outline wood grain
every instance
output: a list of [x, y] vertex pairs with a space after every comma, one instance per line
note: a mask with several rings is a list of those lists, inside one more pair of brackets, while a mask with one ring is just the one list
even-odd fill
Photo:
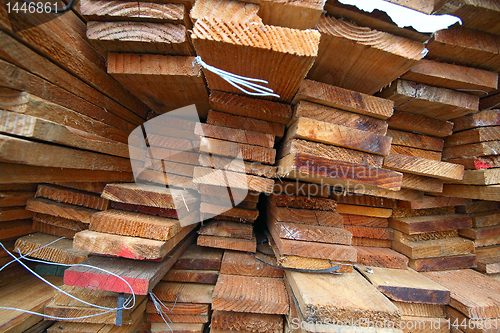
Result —
[[238, 115], [210, 110], [208, 113], [207, 123], [213, 125], [224, 127], [234, 128], [244, 130], [263, 133], [273, 135], [279, 138], [283, 137], [285, 128], [284, 124], [270, 122], [258, 119], [255, 119]]
[[[462, 180], [464, 171], [463, 166], [451, 163], [438, 161], [416, 157], [405, 155], [391, 153], [384, 159], [384, 167], [393, 170], [440, 179], [449, 179]], [[446, 148], [444, 154], [443, 156], [446, 156]]]
[[109, 206], [109, 201], [95, 194], [77, 190], [70, 189], [53, 185], [44, 185], [39, 185], [36, 193], [36, 197], [40, 197], [60, 202], [89, 208], [99, 210], [106, 210]]
[[381, 267], [399, 269], [406, 269], [408, 266], [408, 258], [405, 256], [389, 248], [368, 247], [360, 246], [356, 246], [357, 254], [357, 262], [362, 265], [373, 267]]
[[395, 110], [392, 116], [387, 121], [389, 128], [404, 131], [421, 133], [421, 134], [439, 137], [445, 137], [452, 134], [454, 127], [453, 122], [439, 119], [419, 114]]
[[29, 199], [27, 204], [26, 209], [37, 213], [45, 214], [81, 222], [87, 224], [91, 223], [91, 218], [93, 214], [98, 212], [97, 210], [81, 207], [76, 206], [68, 204], [60, 203], [45, 199], [38, 198], [34, 199]]

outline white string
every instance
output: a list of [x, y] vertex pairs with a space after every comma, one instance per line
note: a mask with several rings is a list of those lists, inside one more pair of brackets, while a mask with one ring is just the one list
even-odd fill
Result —
[[[51, 316], [27, 310], [9, 307], [0, 307], [0, 309], [17, 311], [56, 320], [76, 320], [99, 316], [114, 311], [132, 309], [135, 305], [135, 294], [130, 284], [122, 277], [114, 273], [98, 267], [84, 264], [64, 264], [49, 262], [28, 258], [26, 256], [42, 249], [64, 238], [64, 236], [35, 250], [23, 255], [18, 247], [17, 249], [19, 253], [19, 258], [6, 249], [4, 245], [0, 242], [0, 245], [13, 260], [1, 267], [0, 271], [12, 263], [16, 261], [31, 273], [39, 279], [53, 288], [73, 299], [89, 306], [105, 310], [104, 312], [96, 314], [78, 317], [59, 317]], [[52, 265], [68, 267], [84, 267], [98, 270], [114, 276], [121, 280], [130, 288], [131, 295], [125, 302], [123, 307], [117, 308], [119, 307], [113, 308], [105, 307], [90, 303], [80, 299], [66, 292], [48, 281], [35, 272], [19, 259], [24, 259], [28, 261], [42, 263]], [[132, 302], [131, 306], [127, 305]]]
[[488, 94], [488, 92], [484, 90], [478, 89], [454, 89], [461, 92], [481, 92], [485, 94]]
[[170, 330], [173, 333], [173, 331], [170, 325], [167, 321], [167, 318], [170, 323], [172, 323], [171, 319], [169, 318], [167, 314], [162, 308], [164, 308], [169, 312], [170, 312], [175, 308], [179, 295], [178, 293], [175, 301], [174, 304], [171, 309], [167, 309], [169, 308], [152, 292], [149, 292], [157, 313], [161, 316], [162, 319]]
[[[242, 76], [231, 73], [206, 64], [201, 58], [200, 56], [196, 56], [194, 61], [207, 70], [219, 76], [227, 82], [236, 88], [244, 92], [249, 95], [256, 96], [267, 96], [280, 98], [280, 95], [273, 93], [272, 89], [251, 82], [257, 82], [261, 83], [268, 84], [268, 81], [260, 79], [256, 79]], [[246, 91], [243, 87], [244, 87], [249, 89], [253, 91]]]

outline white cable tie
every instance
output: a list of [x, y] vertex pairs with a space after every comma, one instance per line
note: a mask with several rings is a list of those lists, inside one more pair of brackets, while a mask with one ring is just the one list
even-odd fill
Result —
[[[219, 76], [224, 80], [236, 88], [245, 93], [249, 95], [256, 96], [267, 96], [280, 98], [280, 95], [273, 93], [272, 89], [251, 82], [256, 82], [261, 83], [268, 84], [268, 81], [262, 79], [258, 79], [241, 76], [239, 75], [222, 70], [207, 64], [202, 60], [200, 56], [195, 57], [196, 64], [198, 64], [207, 70]], [[242, 87], [248, 88], [254, 91], [248, 91]]]

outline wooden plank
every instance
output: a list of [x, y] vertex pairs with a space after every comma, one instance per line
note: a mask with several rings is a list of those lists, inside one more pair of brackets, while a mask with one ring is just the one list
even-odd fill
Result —
[[283, 281], [277, 278], [242, 276], [221, 274], [215, 287], [213, 295], [212, 306], [214, 310], [256, 313], [271, 314], [287, 314], [289, 310], [288, 298]]
[[[461, 206], [470, 204], [472, 201], [467, 199], [459, 198], [447, 197], [443, 197], [425, 196], [423, 200], [419, 202], [413, 201], [402, 201], [398, 202], [398, 206], [400, 207], [412, 209], [423, 209], [444, 207]], [[460, 213], [465, 213], [462, 211], [456, 211]]]
[[488, 33], [470, 29], [463, 27], [456, 26], [437, 31], [427, 43], [426, 47], [429, 51], [428, 58], [440, 61], [498, 72], [498, 50], [495, 35]]
[[[82, 263], [101, 268], [114, 273], [121, 277], [130, 284], [135, 294], [140, 295], [147, 295], [161, 279], [185, 250], [194, 242], [195, 233], [188, 236], [161, 262], [135, 261], [123, 258], [110, 258], [98, 256], [93, 256]], [[112, 275], [86, 267], [71, 267], [65, 271], [64, 282], [67, 285], [118, 292], [130, 293], [130, 287], [120, 279]]]
[[460, 181], [453, 181], [457, 183], [469, 185], [493, 185], [500, 184], [500, 168], [491, 168], [493, 169], [469, 170], [465, 170], [463, 179]]
[[443, 188], [443, 180], [422, 176], [405, 173], [403, 173], [402, 188], [406, 188], [420, 191], [437, 193], [442, 192]]
[[[349, 89], [372, 95], [392, 82], [414, 66], [424, 55], [425, 46], [418, 42], [365, 27], [358, 26], [354, 23], [336, 19], [330, 16], [322, 15], [316, 27], [321, 34], [321, 41], [318, 53], [318, 58], [308, 74], [308, 78], [343, 88]], [[373, 78], [367, 81], [367, 77]]]
[[36, 197], [40, 197], [60, 202], [89, 208], [99, 210], [106, 210], [109, 206], [109, 201], [95, 194], [89, 193], [83, 191], [75, 190], [54, 185], [48, 185], [40, 184], [36, 193]]
[[328, 144], [381, 155], [388, 155], [391, 143], [391, 139], [385, 136], [358, 130], [339, 125], [332, 124], [308, 118], [300, 118], [296, 120], [288, 129], [284, 140], [287, 141], [293, 139], [300, 139]]
[[242, 159], [248, 161], [253, 161], [273, 165], [275, 161], [276, 153], [275, 149], [252, 145], [233, 142], [226, 141], [203, 137], [200, 137], [200, 152], [214, 155], [225, 156]]
[[202, 269], [213, 270], [220, 270], [222, 258], [224, 251], [219, 249], [209, 248], [205, 248], [201, 247], [196, 244], [191, 244], [187, 250], [182, 254], [172, 267], [172, 269], [177, 269], [198, 270]]
[[491, 108], [495, 108], [499, 105], [500, 101], [500, 94], [498, 93], [496, 93], [489, 96], [482, 98], [481, 97], [479, 108], [481, 110], [490, 110]]
[[475, 128], [500, 125], [500, 110], [486, 110], [477, 113], [453, 119], [454, 127], [454, 132], [458, 132], [466, 130]]
[[296, 181], [286, 181], [278, 179], [275, 183], [274, 188], [274, 193], [284, 193], [288, 195], [296, 195], [318, 197], [328, 197], [330, 188], [326, 185], [321, 185], [312, 183], [308, 183]]
[[[469, 201], [461, 205], [456, 207], [457, 213], [464, 213], [468, 214], [483, 213], [495, 210], [500, 208], [500, 202], [491, 201], [471, 200], [469, 198]], [[471, 215], [473, 222], [476, 215]]]
[[221, 198], [224, 200], [228, 200], [228, 193], [230, 199], [241, 202], [244, 201], [258, 202], [260, 193], [259, 192], [251, 191], [243, 190], [245, 189], [229, 188], [220, 186], [201, 184], [199, 189], [199, 193], [203, 195], [210, 195]]
[[[195, 323], [202, 324], [207, 323], [211, 320], [209, 316], [192, 315], [175, 315], [168, 313], [170, 325], [176, 324], [183, 325], [187, 325]], [[149, 322], [151, 326], [158, 324], [162, 326], [156, 327], [155, 328], [162, 332], [170, 332], [169, 328], [168, 328], [160, 314], [147, 314], [147, 322]], [[169, 327], [175, 330], [175, 328]], [[177, 330], [173, 332], [178, 332]]]
[[4, 135], [0, 135], [0, 142], [1, 148], [0, 161], [7, 163], [14, 163], [48, 167], [70, 168], [91, 170], [131, 172], [130, 162], [128, 159], [86, 151], [79, 150], [25, 140]]
[[126, 236], [97, 232], [89, 230], [81, 231], [76, 234], [73, 240], [73, 248], [87, 251], [95, 254], [106, 255], [139, 260], [161, 260], [191, 232], [195, 227], [195, 225], [190, 225], [185, 227], [174, 236], [166, 241], [160, 241], [143, 238]]
[[204, 304], [208, 304], [212, 303], [212, 295], [214, 291], [214, 286], [205, 284], [179, 283], [161, 281], [153, 290], [153, 293], [157, 296], [160, 301], [173, 302], [187, 303]]
[[391, 248], [391, 241], [389, 240], [382, 240], [378, 239], [366, 238], [353, 237], [352, 242], [353, 246], [376, 247], [374, 248]]
[[486, 274], [495, 274], [500, 273], [500, 258], [498, 257], [492, 257], [490, 258], [486, 258], [478, 260], [476, 270]]
[[414, 234], [410, 235], [399, 231], [394, 229], [394, 240], [402, 242], [408, 241], [412, 241], [416, 242], [419, 241], [434, 240], [447, 238], [458, 237], [458, 230], [439, 231], [422, 233], [418, 234]]
[[410, 235], [428, 232], [462, 229], [464, 229], [472, 227], [472, 219], [466, 215], [458, 214], [453, 215], [420, 216], [403, 218], [389, 218], [389, 225], [390, 227]]
[[205, 137], [228, 141], [269, 148], [273, 148], [274, 144], [274, 136], [267, 134], [256, 132], [241, 130], [232, 128], [228, 128], [220, 126], [216, 126], [208, 124], [196, 123], [194, 130], [195, 134], [201, 137]]
[[[225, 274], [251, 276], [273, 277], [278, 278], [283, 277], [283, 270], [272, 267], [269, 265], [277, 266], [276, 259], [272, 256], [267, 256], [259, 253], [253, 254], [255, 255], [236, 251], [226, 250], [224, 253], [223, 259], [221, 264], [220, 273]], [[258, 260], [261, 260], [269, 263], [270, 265], [266, 264]]]
[[170, 269], [166, 275], [162, 279], [162, 281], [173, 282], [180, 282], [197, 283], [215, 285], [220, 271], [200, 270], [182, 270]]
[[283, 207], [277, 207], [273, 205], [269, 205], [267, 210], [268, 214], [275, 220], [281, 222], [301, 223], [303, 224], [323, 226], [338, 227], [343, 227], [343, 221], [342, 217], [339, 213], [335, 212], [324, 211], [309, 209], [303, 209]]
[[434, 151], [439, 152], [443, 151], [444, 139], [413, 133], [400, 131], [389, 129], [387, 132], [387, 136], [392, 138], [392, 144], [397, 145], [408, 147]]
[[341, 192], [339, 193], [334, 190], [333, 189], [330, 195], [330, 198], [335, 200], [341, 204], [349, 204], [363, 206], [367, 206], [385, 208], [396, 208], [396, 200], [387, 199], [379, 197], [359, 194], [348, 192], [343, 193]]
[[344, 225], [359, 226], [374, 227], [378, 227], [383, 228], [388, 227], [388, 219], [386, 218], [375, 217], [359, 215], [347, 214], [341, 214], [344, 220]]
[[35, 199], [30, 199], [27, 204], [26, 209], [37, 213], [45, 214], [76, 221], [88, 224], [91, 222], [91, 218], [93, 214], [99, 211], [88, 208], [85, 208], [63, 203], [59, 203], [51, 200], [37, 198]]
[[474, 252], [474, 246], [472, 241], [458, 237], [454, 237], [448, 238], [434, 240], [416, 241], [406, 241], [402, 242], [394, 240], [392, 242], [392, 249], [393, 249], [407, 256], [411, 259], [417, 259], [434, 258], [448, 256], [466, 255]]
[[[210, 314], [210, 304], [193, 303], [169, 302], [164, 302], [166, 307], [171, 310], [168, 314], [179, 315], [188, 315], [209, 316]], [[156, 313], [156, 308], [152, 301], [148, 301], [146, 312], [149, 313]], [[173, 305], [176, 304], [176, 306]]]
[[179, 219], [180, 217], [176, 209], [172, 209], [152, 207], [146, 206], [129, 204], [118, 202], [112, 201], [110, 206], [113, 209], [141, 213], [152, 215], [165, 217], [170, 218]]
[[151, 332], [158, 333], [169, 333], [167, 332], [174, 333], [201, 333], [204, 329], [204, 325], [200, 323], [173, 323], [169, 324], [161, 323], [151, 323]]
[[253, 236], [253, 225], [236, 222], [211, 220], [206, 223], [198, 230], [198, 234], [203, 235], [225, 237], [235, 238], [239, 238], [251, 240]]
[[391, 100], [395, 102], [394, 107], [396, 110], [420, 114], [437, 118], [443, 120], [448, 120], [478, 111], [480, 97], [444, 88], [434, 87], [423, 84], [398, 79], [390, 87], [386, 88], [377, 94], [377, 96]]
[[411, 270], [374, 267], [370, 267], [371, 271], [369, 274], [362, 266], [359, 272], [372, 283], [379, 290], [390, 299], [396, 301], [401, 302], [430, 304], [447, 305], [450, 301], [450, 291], [439, 284], [421, 274]]
[[273, 135], [279, 138], [283, 137], [285, 129], [285, 125], [278, 123], [274, 123], [267, 121], [227, 113], [210, 110], [208, 113], [207, 123], [213, 125], [224, 127], [234, 128], [243, 130], [263, 133]]
[[470, 216], [472, 220], [472, 227], [477, 228], [487, 227], [500, 225], [500, 212], [496, 211], [492, 211], [490, 212], [486, 212], [472, 213]]
[[498, 83], [498, 73], [463, 66], [422, 59], [407, 72], [401, 76], [402, 79], [435, 86], [462, 91], [472, 94], [481, 96], [497, 89]]
[[107, 184], [102, 194], [102, 197], [113, 201], [162, 208], [176, 208], [176, 202], [180, 202], [181, 199], [187, 206], [197, 201], [197, 198], [188, 192], [182, 192], [184, 193], [169, 190], [164, 187], [141, 184], [129, 183], [125, 183], [121, 184]]
[[106, 210], [108, 211], [99, 212], [93, 215], [90, 222], [90, 230], [99, 232], [110, 233], [119, 235], [140, 237], [162, 241], [166, 241], [176, 235], [182, 228], [180, 221], [176, 219], [167, 218], [138, 213], [115, 210]]
[[497, 300], [497, 295], [499, 291], [500, 282], [490, 279], [478, 272], [469, 269], [463, 270], [421, 273], [440, 284], [444, 287], [450, 290], [451, 295], [450, 306], [459, 311], [471, 319], [479, 319], [498, 318], [499, 308], [500, 304]]
[[459, 229], [459, 235], [472, 239], [483, 239], [496, 237], [500, 237], [500, 226], [493, 226], [489, 227], [474, 228], [466, 229]]
[[237, 172], [244, 173], [257, 176], [262, 176], [268, 178], [276, 178], [276, 167], [262, 164], [255, 162], [249, 162], [243, 161], [236, 159], [228, 158], [220, 156], [209, 156], [204, 154], [200, 154], [198, 161], [200, 166]]
[[401, 145], [391, 144], [391, 148], [390, 152], [398, 154], [411, 156], [423, 158], [439, 161], [441, 161], [443, 155], [439, 152], [408, 147]]
[[262, 24], [262, 19], [257, 14], [261, 6], [255, 4], [234, 2], [225, 0], [202, 0], [196, 2], [190, 12], [189, 15], [194, 24], [199, 18], [216, 18], [227, 21], [233, 21], [245, 23], [253, 23]]
[[446, 310], [447, 317], [452, 323], [450, 332], [457, 333], [492, 333], [499, 329], [498, 328], [497, 319], [471, 319], [461, 313], [453, 308], [447, 305]]
[[492, 245], [496, 245], [500, 244], [500, 237], [491, 237], [493, 238], [489, 238], [473, 240], [475, 248], [486, 247], [488, 247]]
[[[140, 98], [146, 104], [156, 112], [162, 114], [194, 103], [197, 109], [204, 118], [209, 110], [208, 96], [200, 66], [195, 63], [194, 57], [182, 56], [170, 56], [154, 54], [109, 53], [107, 70], [110, 75]], [[180, 91], [179, 87], [184, 87]]]
[[166, 55], [175, 55], [190, 56], [194, 55], [194, 50], [187, 36], [186, 27], [178, 24], [164, 23], [136, 22], [119, 22], [121, 21], [109, 22], [89, 21], [87, 24], [87, 30], [86, 35], [92, 45], [102, 53], [106, 55], [111, 52], [134, 53], [145, 52]]
[[356, 113], [373, 117], [379, 119], [385, 120], [391, 116], [393, 112], [394, 103], [388, 100], [364, 94], [327, 84], [306, 79], [302, 81], [298, 91], [292, 103], [295, 104], [303, 100]]
[[278, 165], [278, 176], [282, 177], [335, 186], [347, 187], [349, 188], [354, 187], [353, 183], [364, 185], [363, 194], [370, 194], [365, 191], [376, 188], [387, 189], [393, 191], [399, 191], [402, 178], [402, 174], [397, 172], [387, 170], [348, 162], [332, 160], [317, 157], [313, 155], [303, 154], [290, 154], [276, 162]]
[[476, 254], [478, 260], [488, 258], [496, 257], [500, 256], [500, 246], [496, 245], [490, 245], [492, 246], [487, 246], [476, 248], [475, 254]]
[[[400, 315], [394, 305], [373, 286], [357, 272], [350, 274], [335, 275], [327, 274], [310, 274], [286, 271], [286, 278], [298, 302], [301, 314], [313, 321], [323, 321], [323, 319], [328, 318], [332, 321], [358, 320], [359, 318], [385, 320], [393, 322], [397, 325], [400, 319]], [[333, 294], [337, 295], [332, 298]]]
[[451, 185], [445, 184], [443, 188], [441, 195], [445, 196], [449, 196], [466, 198], [483, 200], [500, 201], [500, 185], [477, 186], [473, 185]]
[[18, 183], [48, 182], [61, 181], [104, 181], [108, 182], [115, 181], [134, 181], [133, 174], [130, 172], [124, 172], [104, 171], [77, 169], [62, 169], [59, 167], [43, 167], [6, 163], [0, 163], [2, 171], [0, 175], [0, 184], [9, 184], [14, 181]]
[[283, 142], [278, 152], [278, 159], [282, 158], [290, 154], [302, 153], [316, 156], [316, 157], [349, 162], [360, 164], [367, 164], [376, 167], [382, 167], [384, 158], [383, 156], [335, 146], [327, 144], [297, 139], [296, 138]]
[[314, 210], [330, 211], [335, 212], [336, 210], [337, 204], [335, 200], [323, 198], [313, 198], [306, 196], [289, 195], [285, 194], [278, 194], [274, 193], [269, 196], [269, 202], [274, 205], [278, 207], [283, 207]]
[[434, 271], [465, 269], [473, 267], [476, 265], [476, 255], [472, 254], [462, 255], [442, 257], [432, 258], [414, 259], [410, 259], [409, 263], [409, 267], [419, 272]]
[[359, 226], [351, 226], [347, 225], [343, 228], [351, 233], [353, 237], [362, 238], [374, 239], [391, 240], [392, 238], [392, 231], [387, 228], [379, 228]]
[[20, 237], [28, 234], [36, 230], [33, 228], [31, 219], [26, 219], [24, 220], [18, 220], [0, 223], [0, 230], [2, 234], [1, 238], [3, 239]]
[[230, 330], [248, 332], [258, 332], [263, 331], [271, 333], [278, 333], [283, 332], [283, 317], [278, 315], [261, 314], [214, 310], [211, 319], [211, 329], [222, 330], [226, 331]]
[[386, 218], [390, 217], [392, 213], [392, 209], [374, 207], [362, 206], [351, 205], [345, 204], [337, 204], [337, 212], [341, 214], [347, 214], [367, 216], [374, 217]]
[[213, 185], [226, 187], [230, 186], [232, 188], [268, 193], [272, 193], [272, 188], [274, 184], [274, 180], [264, 178], [256, 176], [247, 175], [239, 173], [208, 168], [196, 167], [193, 174], [193, 182], [199, 184]]
[[255, 235], [250, 239], [235, 238], [215, 236], [199, 235], [196, 243], [200, 246], [210, 247], [231, 250], [251, 252], [256, 252], [256, 240]]
[[185, 20], [185, 9], [182, 4], [168, 3], [162, 3], [140, 2], [135, 3], [95, 0], [84, 0], [80, 2], [80, 11], [82, 16], [88, 21], [136, 21], [161, 22], [179, 24], [183, 24]]
[[317, 242], [322, 243], [336, 244], [351, 245], [352, 235], [348, 227], [340, 228], [324, 226], [315, 226], [296, 223], [279, 222], [275, 221], [269, 221], [268, 224], [273, 224], [273, 227], [277, 229], [278, 236], [282, 239], [287, 239], [301, 241]]
[[[0, 288], [0, 297], [3, 299], [2, 306], [7, 307], [19, 308], [24, 309], [42, 314], [44, 306], [48, 303], [54, 294], [54, 289], [49, 285], [44, 283], [34, 276], [30, 275], [26, 275], [18, 278], [11, 283]], [[0, 324], [0, 329], [5, 332], [22, 332], [39, 321], [41, 317], [30, 314], [9, 310], [2, 310], [2, 314]], [[51, 276], [46, 279], [60, 288], [63, 284], [62, 277]], [[33, 297], [36, 293], [37, 297]]]
[[22, 206], [18, 206], [20, 207], [4, 207], [0, 208], [0, 221], [2, 222], [15, 220], [28, 219], [32, 217], [34, 215], [29, 210]]
[[395, 109], [393, 114], [387, 121], [389, 128], [404, 131], [421, 133], [421, 134], [439, 137], [445, 137], [451, 135], [454, 128], [453, 122], [448, 121], [426, 116], [421, 114], [406, 112]]
[[210, 94], [210, 105], [215, 110], [240, 116], [263, 120], [280, 124], [287, 125], [292, 115], [292, 110], [290, 106], [286, 104], [273, 102], [261, 99], [218, 91], [212, 91]]
[[276, 226], [272, 224], [268, 224], [268, 227], [274, 242], [279, 251], [283, 255], [290, 255], [303, 257], [348, 262], [356, 262], [356, 249], [351, 246], [333, 244], [309, 242], [305, 241], [299, 241], [279, 238], [279, 231]]
[[408, 258], [405, 256], [391, 249], [387, 248], [368, 247], [360, 246], [356, 246], [357, 254], [357, 262], [362, 265], [373, 267], [381, 267], [399, 269], [406, 269], [408, 266]]
[[129, 151], [128, 146], [121, 142], [114, 141], [73, 128], [42, 119], [22, 114], [0, 110], [0, 132], [7, 134], [19, 136], [28, 139], [33, 139], [83, 149], [121, 157], [129, 158]]
[[295, 120], [301, 117], [308, 118], [320, 121], [352, 128], [363, 131], [370, 132], [381, 135], [385, 135], [387, 131], [388, 125], [386, 121], [355, 113], [341, 110], [337, 108], [330, 107], [302, 100], [295, 105], [293, 119]]
[[434, 304], [412, 303], [393, 301], [393, 304], [397, 306], [397, 307], [404, 316], [420, 317], [437, 318], [446, 318], [446, 306], [442, 305]]
[[496, 141], [500, 140], [500, 126], [494, 126], [492, 127], [482, 127], [463, 131], [452, 135], [446, 138], [445, 147], [452, 147], [486, 141]]
[[22, 191], [2, 191], [4, 192], [0, 192], [0, 207], [5, 207], [22, 206], [26, 205], [27, 200], [33, 197], [34, 197], [35, 193], [34, 192]]
[[[277, 100], [290, 103], [301, 82], [311, 67], [317, 55], [320, 35], [316, 30], [294, 30], [273, 26], [265, 26], [264, 31], [257, 26], [247, 23], [223, 22], [217, 19], [199, 19], [195, 24], [191, 38], [195, 47], [197, 55], [201, 56], [206, 63], [220, 69], [242, 76], [265, 79], [269, 81], [268, 86], [277, 94], [281, 96]], [[240, 91], [232, 86], [215, 74], [204, 71], [209, 89], [236, 93]], [[272, 67], [275, 62], [294, 70], [287, 70], [284, 66], [278, 75], [269, 76], [273, 71]], [[223, 61], [219, 54], [232, 54], [237, 55], [232, 62]], [[273, 40], [276, 34], [284, 36], [282, 40]], [[261, 37], [257, 39], [246, 38], [253, 35]], [[298, 42], [283, 43], [284, 40]], [[259, 66], [248, 66], [253, 63]]]
[[88, 252], [77, 249], [73, 249], [72, 241], [67, 239], [59, 239], [55, 236], [39, 233], [29, 235], [20, 238], [16, 241], [15, 248], [16, 253], [28, 254], [32, 257], [52, 262], [64, 264], [76, 264], [86, 260], [88, 256]]
[[41, 232], [46, 234], [50, 234], [55, 236], [69, 238], [73, 238], [75, 233], [87, 229], [88, 227], [86, 224], [76, 221], [54, 216], [43, 214], [35, 213], [33, 217], [33, 230]]
[[482, 169], [496, 168], [500, 167], [500, 155], [494, 155], [492, 156], [481, 156], [465, 158], [458, 158], [448, 159], [449, 162], [458, 164], [463, 165], [465, 169], [479, 170]]
[[492, 33], [496, 34], [500, 34], [500, 25], [493, 20], [490, 24], [485, 23], [498, 16], [500, 9], [497, 3], [484, 2], [480, 1], [469, 1], [457, 0], [445, 3], [440, 7], [435, 9], [435, 14], [447, 14], [456, 16], [461, 18], [464, 26], [470, 28]]
[[[441, 179], [450, 179], [461, 180], [463, 177], [463, 166], [451, 163], [432, 160], [416, 157], [392, 153], [390, 153], [384, 160], [384, 167], [390, 169], [418, 175]], [[444, 155], [446, 157], [446, 148], [445, 150]]]
[[[64, 100], [63, 96], [72, 96], [69, 100], [64, 101], [61, 105], [73, 109], [68, 103], [80, 101], [80, 108], [85, 115], [91, 109], [102, 113], [103, 109], [109, 111], [108, 116], [116, 115], [112, 118], [132, 130], [134, 126], [124, 125], [128, 122], [137, 125], [145, 118], [148, 110], [135, 96], [131, 95], [105, 72], [105, 60], [96, 50], [89, 46], [88, 41], [85, 36], [85, 24], [73, 13], [55, 18], [50, 13], [44, 13], [35, 17], [28, 17], [11, 12], [10, 19], [15, 21], [14, 30], [14, 38], [8, 36], [2, 32], [2, 57], [17, 66], [26, 70], [51, 82], [44, 88], [32, 86], [33, 82], [25, 81], [24, 84], [31, 87], [28, 91], [40, 97], [56, 103], [60, 100]], [[57, 100], [46, 98], [50, 90], [48, 86], [53, 87], [63, 94], [59, 96], [50, 95]], [[59, 26], [69, 26], [68, 30], [64, 34], [60, 32]], [[22, 46], [16, 39], [27, 44], [32, 50]], [[42, 96], [34, 92], [46, 90]], [[75, 94], [81, 98], [75, 99], [71, 94]], [[61, 50], [54, 54], [54, 49]], [[34, 80], [34, 75], [28, 75]], [[91, 108], [85, 112], [85, 107]], [[108, 123], [118, 127], [118, 124]], [[60, 73], [60, 68], [65, 69]], [[90, 101], [86, 104], [83, 100]]]

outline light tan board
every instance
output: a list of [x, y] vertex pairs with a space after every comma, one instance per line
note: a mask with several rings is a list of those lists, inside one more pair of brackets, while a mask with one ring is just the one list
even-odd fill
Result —
[[214, 310], [271, 314], [287, 314], [289, 310], [288, 298], [283, 281], [277, 278], [241, 276], [221, 274], [214, 289], [212, 305]]
[[408, 265], [408, 258], [405, 256], [389, 248], [369, 247], [360, 246], [356, 246], [357, 254], [357, 262], [360, 264], [375, 267], [380, 267], [400, 269], [406, 269]]
[[217, 236], [199, 235], [196, 243], [200, 246], [231, 250], [243, 251], [248, 252], [256, 252], [256, 241], [255, 234], [250, 240], [239, 238], [234, 238]]
[[258, 5], [233, 1], [223, 0], [203, 0], [194, 2], [194, 5], [189, 14], [192, 21], [194, 23], [201, 18], [215, 18], [227, 21], [234, 21], [244, 23], [251, 23], [262, 24], [262, 19], [257, 14], [260, 8]]
[[479, 105], [479, 96], [472, 95], [443, 88], [435, 87], [404, 80], [398, 80], [389, 87], [377, 94], [377, 96], [389, 99], [395, 102], [394, 106], [396, 110], [410, 112], [432, 117], [444, 120], [448, 120], [478, 111]]
[[336, 19], [330, 16], [322, 15], [317, 26], [322, 36], [317, 59], [308, 75], [311, 79], [368, 94], [374, 94], [396, 79], [416, 64], [424, 55], [424, 44], [368, 28], [359, 26], [353, 23]]
[[[272, 256], [267, 256], [261, 253], [251, 254], [227, 250], [224, 255], [220, 270], [221, 274], [240, 275], [271, 277], [283, 277], [283, 270], [272, 267], [270, 265], [277, 266], [276, 259]], [[262, 262], [263, 261], [269, 264], [268, 265]]]
[[193, 175], [193, 182], [197, 184], [215, 185], [216, 186], [229, 187], [233, 188], [267, 193], [271, 193], [274, 185], [274, 180], [256, 176], [247, 175], [230, 171], [218, 170], [209, 168], [195, 167]]
[[209, 109], [208, 96], [200, 66], [195, 63], [194, 57], [176, 56], [168, 56], [152, 54], [109, 53], [107, 70], [109, 74], [131, 91], [156, 112], [160, 114], [188, 105], [195, 104], [199, 113], [205, 118]]
[[474, 252], [474, 245], [472, 241], [459, 237], [452, 237], [443, 239], [420, 241], [401, 241], [392, 240], [392, 249], [393, 249], [407, 256], [411, 259], [415, 259], [434, 258], [447, 256], [466, 255]]
[[452, 163], [437, 161], [428, 159], [393, 153], [391, 153], [384, 159], [384, 167], [389, 169], [413, 174], [435, 178], [442, 179], [460, 180], [463, 178], [464, 170], [463, 166]]
[[214, 310], [211, 319], [211, 328], [216, 330], [250, 332], [260, 332], [279, 333], [283, 332], [283, 317], [279, 315], [275, 315], [259, 314], [225, 311]]
[[439, 137], [445, 137], [451, 135], [454, 127], [452, 122], [439, 119], [418, 114], [396, 110], [395, 110], [392, 116], [387, 121], [389, 128], [405, 131], [416, 132], [427, 135]]
[[301, 314], [313, 321], [321, 321], [327, 318], [331, 321], [336, 320], [344, 321], [354, 319], [364, 318], [372, 320], [387, 320], [399, 323], [400, 315], [396, 307], [381, 293], [357, 272], [350, 274], [337, 275], [327, 274], [318, 274], [291, 272], [286, 271], [286, 278], [298, 302]]
[[109, 206], [109, 201], [95, 194], [77, 190], [61, 187], [54, 185], [46, 185], [40, 184], [36, 193], [36, 197], [40, 197], [60, 202], [89, 208], [99, 210], [106, 210]]
[[59, 203], [54, 201], [40, 198], [36, 198], [34, 199], [29, 199], [27, 203], [26, 209], [33, 212], [50, 215], [89, 224], [91, 220], [93, 214], [99, 212], [99, 211], [93, 209], [81, 207], [63, 203]]
[[[320, 34], [314, 30], [291, 30], [273, 26], [265, 26], [264, 30], [259, 26], [241, 23], [225, 22], [215, 19], [201, 19], [196, 22], [191, 37], [197, 53], [208, 64], [220, 69], [239, 75], [269, 80], [268, 87], [280, 96], [278, 101], [290, 102], [295, 94], [302, 80], [311, 67], [317, 55]], [[209, 89], [236, 93], [240, 92], [228, 83], [209, 71], [204, 71]], [[227, 54], [233, 54], [232, 61], [227, 61]], [[281, 64], [278, 73], [275, 67], [277, 63]], [[248, 38], [248, 36], [260, 36], [257, 38]], [[282, 38], [277, 39], [276, 36], [281, 34]], [[283, 41], [295, 41], [290, 44]], [[269, 75], [273, 72], [277, 75]]]

